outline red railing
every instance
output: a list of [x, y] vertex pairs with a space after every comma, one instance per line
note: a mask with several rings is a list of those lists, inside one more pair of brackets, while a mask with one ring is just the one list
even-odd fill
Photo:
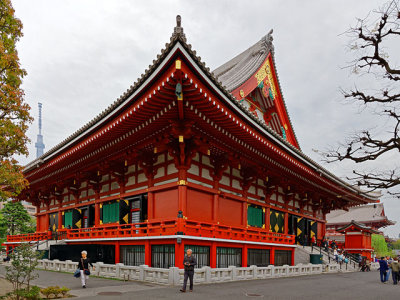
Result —
[[[252, 227], [248, 228], [221, 225], [212, 223], [201, 222], [185, 220], [181, 218], [173, 220], [155, 221], [122, 225], [118, 224], [108, 225], [103, 225], [99, 227], [84, 228], [78, 229], [60, 229], [57, 233], [58, 239], [84, 239], [107, 238], [118, 238], [148, 236], [156, 236], [182, 234], [201, 237], [218, 238], [229, 240], [240, 240], [258, 242], [282, 244], [295, 244], [295, 239], [294, 235], [290, 235], [270, 232], [265, 229]], [[8, 236], [6, 241], [11, 242], [30, 241], [51, 238], [53, 234], [47, 233], [38, 233], [27, 235], [22, 235]]]
[[20, 242], [33, 241], [37, 241], [49, 239], [51, 238], [51, 232], [37, 232], [35, 233], [28, 234], [8, 235], [7, 238], [7, 242]]
[[85, 228], [77, 229], [62, 229], [58, 232], [65, 232], [66, 239], [80, 239], [103, 238], [135, 237], [143, 236], [147, 236], [170, 235], [176, 234], [178, 221], [174, 220], [166, 220], [168, 221], [147, 222], [130, 224], [122, 225], [114, 224], [116, 225], [103, 225], [100, 227]]
[[217, 224], [201, 222], [192, 221], [186, 220], [184, 225], [185, 229], [184, 231], [186, 235], [191, 235], [205, 237], [219, 238], [224, 239], [241, 240], [259, 242], [269, 243], [288, 244], [295, 244], [295, 236], [286, 234], [276, 233], [270, 232], [265, 229], [261, 228], [252, 227], [246, 228], [240, 227], [226, 226]]

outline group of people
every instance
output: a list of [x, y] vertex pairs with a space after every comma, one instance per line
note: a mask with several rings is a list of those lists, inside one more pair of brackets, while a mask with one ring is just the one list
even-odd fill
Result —
[[393, 258], [389, 257], [382, 257], [379, 261], [379, 265], [380, 265], [379, 269], [380, 273], [380, 279], [382, 283], [387, 283], [389, 280], [390, 274], [392, 274], [392, 278], [394, 286], [395, 285], [397, 285], [399, 281], [399, 277], [400, 265], [397, 257]]
[[334, 248], [333, 252], [335, 261], [340, 264], [344, 263], [348, 263], [349, 261], [349, 255], [346, 251], [335, 248]]
[[[197, 264], [197, 260], [192, 254], [192, 250], [188, 249], [185, 256], [183, 261], [184, 269], [184, 280], [182, 288], [179, 290], [182, 292], [186, 292], [187, 283], [188, 279], [190, 282], [189, 289], [191, 293], [193, 290], [193, 286], [194, 268]], [[87, 281], [89, 278], [90, 271], [89, 270], [89, 264], [94, 271], [95, 268], [87, 256], [87, 251], [82, 251], [80, 260], [78, 264], [79, 273], [77, 269], [77, 277], [81, 279], [82, 288], [86, 288]]]

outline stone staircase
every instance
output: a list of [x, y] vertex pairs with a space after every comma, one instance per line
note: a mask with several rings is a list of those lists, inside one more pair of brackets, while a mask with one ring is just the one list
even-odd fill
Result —
[[[312, 249], [312, 247], [308, 246], [304, 246], [297, 245], [295, 251], [295, 265], [302, 263], [302, 264], [306, 264], [310, 262], [310, 254], [320, 254], [319, 248], [316, 248]], [[352, 261], [351, 260], [348, 264], [342, 263], [339, 269], [343, 271], [341, 272], [353, 272], [358, 271], [358, 264], [356, 264]], [[330, 261], [327, 253], [323, 251], [320, 251], [323, 256], [323, 263], [324, 265], [328, 265], [330, 263], [336, 263], [333, 258], [333, 254], [330, 254]]]

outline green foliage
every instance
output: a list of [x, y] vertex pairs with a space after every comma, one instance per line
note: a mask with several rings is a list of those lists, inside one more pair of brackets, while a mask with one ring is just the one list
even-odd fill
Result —
[[384, 236], [377, 234], [372, 234], [372, 242], [371, 240], [372, 247], [374, 250], [377, 256], [377, 257], [388, 256], [392, 256], [392, 250], [389, 250], [386, 242]]
[[[37, 266], [40, 255], [33, 250], [31, 245], [27, 244], [21, 244], [20, 246], [14, 249], [14, 251], [9, 254], [11, 259], [11, 266], [5, 266], [6, 272], [5, 279], [11, 283], [13, 287], [13, 294], [17, 300], [25, 298], [20, 295], [23, 293], [31, 295], [31, 290], [30, 281], [38, 277], [37, 273], [35, 273], [35, 267]], [[38, 288], [33, 288], [32, 295], [34, 295], [35, 291]], [[25, 289], [22, 287], [26, 285]], [[24, 290], [23, 292], [20, 290]]]
[[396, 240], [395, 242], [391, 243], [391, 244], [390, 248], [393, 249], [400, 250], [400, 239]]
[[40, 294], [40, 288], [36, 286], [33, 286], [29, 289], [26, 288], [18, 290], [15, 294], [17, 294], [21, 299], [30, 300], [39, 300], [41, 299]]
[[4, 218], [0, 209], [0, 248], [3, 242], [4, 243], [6, 240], [7, 232], [7, 228], [6, 224], [4, 220]]
[[26, 134], [28, 126], [32, 119], [29, 113], [30, 106], [24, 100], [24, 92], [20, 87], [23, 78], [26, 74], [25, 70], [21, 68], [16, 48], [16, 44], [22, 36], [22, 24], [20, 20], [15, 17], [13, 8], [10, 0], [1, 0], [0, 3], [0, 201], [4, 201], [9, 198], [18, 195], [27, 184], [22, 173], [22, 168], [14, 157], [16, 155], [28, 155], [27, 143], [29, 140]]
[[41, 292], [47, 299], [54, 298], [62, 298], [67, 297], [69, 296], [68, 292], [71, 290], [69, 288], [65, 287], [60, 288], [59, 286], [49, 286], [49, 287], [42, 289], [41, 288]]
[[0, 228], [3, 228], [3, 230], [6, 230], [6, 233], [12, 235], [19, 233], [27, 233], [31, 232], [32, 228], [32, 217], [28, 214], [26, 210], [20, 202], [7, 202], [1, 212], [2, 217], [0, 219]]

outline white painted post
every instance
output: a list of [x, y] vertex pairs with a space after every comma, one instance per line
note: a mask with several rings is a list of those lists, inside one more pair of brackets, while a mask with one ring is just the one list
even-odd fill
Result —
[[206, 266], [204, 267], [205, 271], [205, 283], [210, 283], [212, 282], [211, 277], [211, 268], [208, 266]]
[[140, 281], [144, 281], [145, 277], [144, 273], [144, 269], [147, 268], [147, 265], [140, 265], [139, 268], [139, 279]]
[[228, 269], [229, 269], [231, 273], [230, 276], [231, 274], [231, 279], [232, 281], [236, 281], [237, 279], [237, 271], [236, 266], [229, 266]]
[[252, 277], [253, 279], [257, 279], [258, 269], [259, 268], [255, 265], [252, 265], [248, 268], [250, 268], [252, 273]]
[[117, 278], [121, 278], [121, 266], [125, 266], [124, 265], [123, 263], [117, 263], [115, 269], [115, 277]]

